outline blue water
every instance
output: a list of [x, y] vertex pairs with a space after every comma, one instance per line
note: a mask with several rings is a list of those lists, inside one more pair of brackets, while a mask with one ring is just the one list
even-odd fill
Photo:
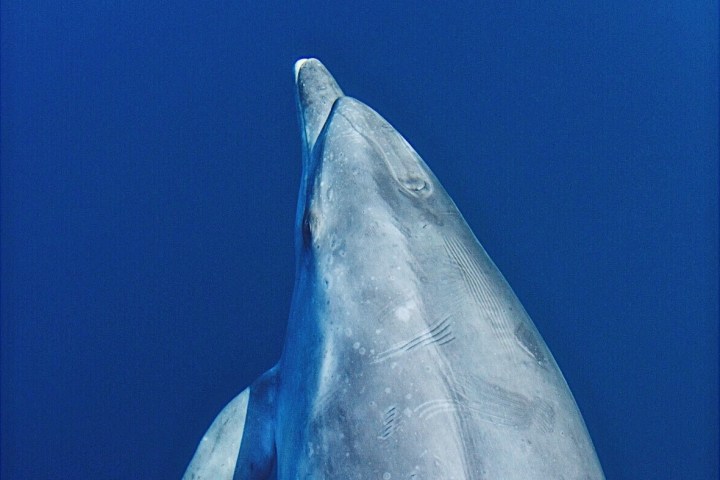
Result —
[[435, 171], [527, 308], [560, 364], [582, 411], [609, 479], [718, 479], [718, 12], [717, 2], [454, 2], [452, 7], [406, 2], [245, 2], [50, 1], [4, 0], [1, 7], [1, 193], [2, 323], [1, 474], [3, 479], [179, 478], [205, 429], [224, 404], [277, 360], [281, 350], [293, 282], [293, 220], [300, 170], [300, 144], [293, 97], [292, 64], [300, 56], [319, 56], [346, 90], [378, 110], [405, 135]]

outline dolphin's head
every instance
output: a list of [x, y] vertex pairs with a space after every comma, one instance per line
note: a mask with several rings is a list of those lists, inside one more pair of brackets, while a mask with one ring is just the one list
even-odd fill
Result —
[[344, 95], [326, 68], [316, 59], [302, 59], [295, 64], [298, 109], [303, 141], [303, 174], [297, 212], [296, 231], [297, 253], [300, 267], [312, 263], [317, 275], [327, 281], [352, 268], [353, 275], [372, 274], [372, 263], [382, 264], [385, 268], [389, 263], [408, 261], [412, 243], [427, 227], [440, 224], [444, 214], [455, 212], [455, 207], [422, 159], [400, 134], [376, 112], [359, 101]]

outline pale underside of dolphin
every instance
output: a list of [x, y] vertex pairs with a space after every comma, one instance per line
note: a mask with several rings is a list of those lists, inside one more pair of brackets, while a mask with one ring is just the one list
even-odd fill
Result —
[[185, 473], [185, 479], [265, 479], [275, 466], [279, 480], [298, 479], [504, 479], [603, 479], [602, 470], [579, 410], [554, 359], [522, 305], [473, 234], [449, 196], [417, 153], [389, 123], [363, 103], [344, 95], [331, 75], [317, 59], [299, 60], [295, 67], [298, 108], [303, 141], [303, 167], [296, 222], [296, 282], [284, 349], [279, 363], [230, 402], [209, 428]]

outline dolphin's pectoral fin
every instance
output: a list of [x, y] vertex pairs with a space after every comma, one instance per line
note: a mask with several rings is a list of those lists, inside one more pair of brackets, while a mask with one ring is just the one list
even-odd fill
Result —
[[202, 439], [184, 475], [182, 480], [195, 480], [216, 478], [221, 479], [232, 479], [235, 471], [239, 451], [246, 421], [251, 387], [250, 386], [231, 401], [218, 415]]
[[184, 475], [182, 480], [223, 479], [263, 480], [269, 477], [275, 460], [275, 403], [277, 380], [276, 366], [260, 377], [250, 386], [232, 400], [218, 415], [202, 439]]

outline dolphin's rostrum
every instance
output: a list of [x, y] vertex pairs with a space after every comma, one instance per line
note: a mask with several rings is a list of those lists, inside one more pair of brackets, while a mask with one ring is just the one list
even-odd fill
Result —
[[346, 96], [319, 60], [303, 59], [295, 65], [298, 110], [303, 141], [303, 169], [296, 221], [296, 281], [285, 346], [279, 363], [234, 399], [219, 415], [202, 440], [186, 472], [186, 479], [265, 479], [276, 466], [278, 479], [506, 479], [602, 479], [603, 473], [578, 408], [555, 361], [521, 304], [467, 225], [459, 211], [431, 171], [405, 139], [377, 113], [359, 101]]

